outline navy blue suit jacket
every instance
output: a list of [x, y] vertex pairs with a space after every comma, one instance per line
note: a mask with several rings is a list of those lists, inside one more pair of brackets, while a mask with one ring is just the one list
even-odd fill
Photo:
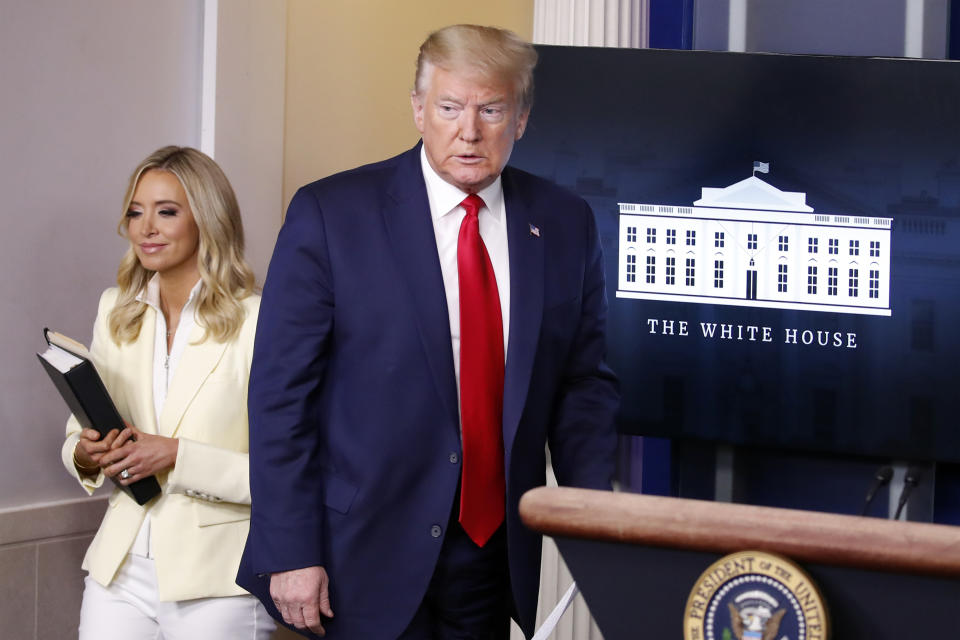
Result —
[[[268, 573], [314, 565], [324, 565], [330, 577], [333, 619], [325, 622], [328, 639], [396, 638], [409, 623], [427, 589], [441, 546], [460, 477], [459, 417], [448, 312], [418, 146], [396, 157], [320, 180], [300, 189], [290, 204], [265, 281], [254, 352], [249, 399], [252, 520], [238, 581], [276, 613], [268, 594]], [[601, 252], [592, 211], [582, 199], [538, 177], [509, 167], [501, 174], [507, 214], [511, 294], [503, 411], [506, 481], [506, 522], [511, 583], [519, 623], [529, 637], [535, 624], [541, 540], [520, 523], [517, 507], [521, 495], [545, 480], [545, 442], [560, 484], [609, 489], [614, 467], [615, 437], [612, 420], [618, 401], [616, 380], [604, 363], [606, 306]]]

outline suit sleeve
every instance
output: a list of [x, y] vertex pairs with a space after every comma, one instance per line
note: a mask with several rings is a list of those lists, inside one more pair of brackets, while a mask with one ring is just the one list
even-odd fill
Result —
[[617, 379], [605, 363], [607, 307], [602, 252], [592, 210], [584, 203], [584, 236], [586, 246], [582, 285], [580, 314], [571, 349], [562, 373], [548, 436], [552, 463], [560, 485], [610, 490], [615, 470], [615, 455], [617, 443], [614, 421], [620, 398]]
[[167, 479], [165, 490], [169, 494], [181, 493], [200, 499], [204, 499], [214, 502], [227, 502], [250, 505], [249, 474], [248, 454], [202, 442], [180, 437], [176, 462]]
[[319, 407], [320, 391], [326, 374], [334, 315], [332, 278], [321, 209], [314, 194], [307, 189], [300, 189], [291, 202], [272, 257], [263, 292], [249, 387], [251, 524], [245, 560], [257, 575], [323, 564], [323, 488], [318, 463], [322, 438]]
[[[66, 423], [66, 438], [61, 451], [61, 459], [68, 473], [76, 479], [89, 496], [104, 483], [105, 477], [102, 471], [93, 477], [80, 475], [73, 463], [73, 455], [83, 428], [72, 414]], [[109, 289], [101, 295], [90, 348], [90, 352], [95, 364], [99, 361], [103, 349], [107, 347], [111, 339], [108, 328], [108, 316], [113, 307], [116, 298], [115, 289]]]

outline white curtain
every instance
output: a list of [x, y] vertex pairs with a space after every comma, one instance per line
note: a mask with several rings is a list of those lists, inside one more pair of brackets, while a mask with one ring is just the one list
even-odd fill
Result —
[[649, 43], [648, 17], [649, 13], [649, 0], [534, 0], [534, 27], [533, 42], [539, 44], [578, 46], [594, 46], [632, 48], [646, 48]]
[[[563, 596], [573, 581], [570, 573], [558, 551], [557, 547], [552, 538], [544, 537], [541, 561], [541, 578], [538, 602], [537, 625], [538, 629]], [[578, 594], [563, 615], [549, 640], [604, 640], [596, 625], [583, 598], [582, 594]], [[512, 623], [510, 640], [524, 640], [524, 636], [516, 624]], [[548, 453], [547, 486], [557, 486], [557, 481], [550, 465]]]

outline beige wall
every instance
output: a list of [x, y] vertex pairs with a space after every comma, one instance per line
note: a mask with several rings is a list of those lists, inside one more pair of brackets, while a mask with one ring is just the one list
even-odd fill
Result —
[[284, 174], [284, 202], [288, 202], [298, 187], [317, 178], [359, 165], [384, 159], [412, 146], [419, 137], [412, 120], [409, 98], [419, 44], [431, 30], [453, 23], [479, 23], [509, 28], [528, 40], [532, 37], [534, 0], [489, 0], [483, 3], [453, 2], [449, 0], [322, 0], [288, 0]]

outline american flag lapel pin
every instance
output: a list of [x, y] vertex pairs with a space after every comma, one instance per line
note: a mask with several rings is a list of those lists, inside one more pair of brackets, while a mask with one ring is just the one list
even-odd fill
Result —
[[532, 224], [529, 224], [530, 234], [535, 237], [539, 238], [540, 236], [540, 231], [538, 227]]

